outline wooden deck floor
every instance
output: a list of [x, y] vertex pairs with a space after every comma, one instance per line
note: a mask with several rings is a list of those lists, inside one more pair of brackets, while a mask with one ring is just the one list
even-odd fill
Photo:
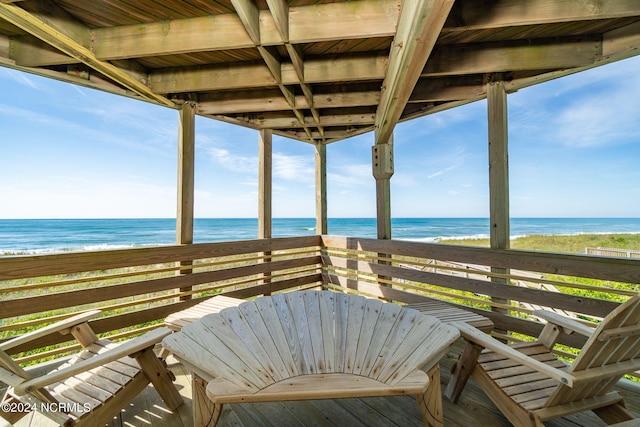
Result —
[[[414, 398], [409, 395], [386, 398], [348, 399], [317, 401], [227, 405], [217, 426], [348, 426], [385, 427], [396, 426], [403, 427], [422, 426], [421, 415]], [[176, 384], [186, 402], [175, 412], [170, 412], [150, 386], [110, 423], [108, 427], [192, 427], [190, 377], [174, 358], [169, 357], [168, 364], [177, 377]], [[445, 426], [487, 426], [498, 427], [511, 425], [477, 386], [471, 380], [462, 395], [459, 403], [455, 405], [443, 398]], [[601, 426], [606, 425], [591, 412], [546, 422], [547, 427]], [[618, 388], [625, 397], [628, 407], [635, 415], [640, 417], [640, 387]], [[462, 347], [458, 342], [441, 362], [441, 375], [444, 388], [450, 377], [450, 369]], [[54, 427], [54, 423], [40, 415], [29, 415], [15, 425], [19, 427]]]

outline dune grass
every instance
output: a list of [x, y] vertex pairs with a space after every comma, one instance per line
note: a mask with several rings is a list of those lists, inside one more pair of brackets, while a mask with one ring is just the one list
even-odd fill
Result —
[[[602, 247], [603, 248], [613, 248], [629, 250], [640, 250], [640, 234], [578, 234], [576, 235], [536, 235], [519, 237], [512, 239], [510, 245], [512, 249], [536, 250], [541, 251], [567, 253], [580, 254], [584, 254], [587, 247], [592, 248]], [[451, 244], [490, 247], [489, 239], [467, 239], [465, 240], [441, 240], [440, 243]]]

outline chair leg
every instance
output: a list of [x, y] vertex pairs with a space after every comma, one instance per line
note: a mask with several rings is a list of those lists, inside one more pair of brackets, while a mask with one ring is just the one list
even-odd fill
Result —
[[144, 373], [154, 386], [156, 390], [170, 410], [174, 410], [183, 403], [183, 399], [173, 383], [175, 378], [171, 372], [169, 372], [165, 364], [155, 354], [151, 347], [134, 355]]
[[441, 392], [440, 376], [439, 365], [437, 364], [428, 372], [429, 380], [429, 384], [425, 393], [416, 395], [418, 404], [423, 415], [423, 422], [425, 427], [429, 426], [434, 427], [443, 427], [443, 410]]
[[608, 424], [614, 424], [626, 421], [636, 419], [624, 406], [624, 400], [622, 402], [607, 406], [595, 409], [592, 411], [605, 422]]
[[457, 403], [462, 392], [476, 364], [478, 358], [483, 349], [482, 347], [469, 342], [468, 342], [455, 366], [450, 380], [446, 388], [444, 395], [453, 403]]
[[196, 374], [192, 373], [192, 393], [193, 415], [193, 422], [195, 427], [212, 427], [216, 425], [221, 415], [223, 405], [213, 403], [206, 394], [206, 390], [207, 382]]

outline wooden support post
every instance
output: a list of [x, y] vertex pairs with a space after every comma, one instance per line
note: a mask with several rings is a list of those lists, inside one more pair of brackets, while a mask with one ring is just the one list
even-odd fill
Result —
[[[183, 104], [179, 111], [178, 160], [178, 188], [176, 236], [176, 244], [193, 244], [194, 206], [195, 144], [195, 119], [196, 103], [188, 101]], [[183, 261], [178, 264], [181, 268], [177, 275], [190, 274], [192, 270], [183, 268], [192, 266], [192, 261]], [[180, 288], [180, 293], [189, 292], [191, 287]], [[187, 295], [179, 298], [182, 300], [191, 299], [191, 295]]]
[[262, 129], [259, 134], [259, 183], [258, 196], [259, 200], [258, 219], [258, 238], [272, 238], [272, 129]]
[[327, 204], [327, 185], [326, 152], [326, 145], [318, 142], [315, 146], [315, 177], [316, 199], [316, 234], [320, 235], [328, 233]]
[[[391, 222], [391, 208], [390, 185], [390, 179], [394, 173], [393, 158], [393, 134], [386, 143], [377, 144], [372, 147], [372, 161], [373, 175], [376, 181], [377, 228], [377, 239], [391, 239], [392, 235]], [[380, 264], [390, 264], [390, 260], [391, 256], [380, 252], [378, 256]], [[378, 283], [389, 280], [392, 278], [383, 276], [378, 276]], [[389, 258], [389, 261], [384, 260]]]
[[[272, 236], [272, 129], [264, 129], [259, 131], [259, 175], [258, 179], [259, 183], [258, 196], [259, 201], [258, 214], [258, 238], [263, 239], [270, 239]], [[271, 275], [268, 271], [263, 274], [263, 282], [265, 285], [271, 283]], [[270, 262], [271, 251], [266, 251], [261, 254], [264, 256], [262, 262]]]
[[[507, 97], [501, 74], [490, 77], [487, 87], [488, 124], [489, 166], [490, 201], [490, 247], [496, 249], [508, 249], [510, 245], [509, 185], [508, 170], [508, 130]], [[509, 269], [492, 267], [491, 272], [501, 274], [509, 274]], [[506, 278], [498, 278], [494, 277], [491, 281], [507, 285], [510, 281]], [[492, 301], [504, 304], [510, 303], [507, 299], [493, 297]], [[497, 309], [493, 310], [507, 313], [508, 309]]]
[[394, 172], [393, 165], [393, 135], [387, 143], [377, 144], [372, 147], [372, 160], [373, 174], [376, 181], [377, 224], [377, 233], [378, 239], [391, 239], [391, 219], [390, 186], [390, 179]]

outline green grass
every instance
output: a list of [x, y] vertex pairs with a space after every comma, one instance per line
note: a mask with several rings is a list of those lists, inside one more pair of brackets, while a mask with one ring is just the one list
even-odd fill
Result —
[[[587, 247], [596, 247], [613, 248], [631, 250], [640, 250], [640, 234], [580, 234], [567, 236], [555, 235], [535, 235], [515, 238], [511, 240], [510, 247], [514, 249], [536, 250], [541, 251], [567, 253], [580, 254], [584, 254]], [[440, 243], [473, 246], [477, 246], [490, 247], [489, 239], [467, 239], [465, 240], [441, 240]]]

